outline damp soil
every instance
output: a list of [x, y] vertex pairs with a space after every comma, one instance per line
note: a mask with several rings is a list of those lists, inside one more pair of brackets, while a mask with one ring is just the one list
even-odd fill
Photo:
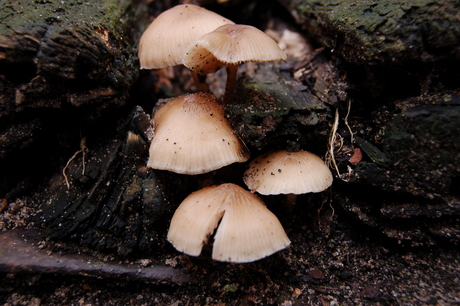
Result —
[[[45, 257], [61, 256], [55, 260], [69, 264], [62, 270], [33, 269], [18, 259], [15, 268], [1, 274], [0, 300], [3, 305], [327, 305], [455, 305], [460, 303], [460, 258], [457, 250], [447, 247], [438, 246], [429, 248], [405, 248], [367, 232], [330, 207], [324, 207], [316, 214], [312, 214], [315, 198], [303, 196], [292, 208], [270, 207], [276, 212], [291, 241], [290, 247], [271, 256], [252, 263], [236, 264], [217, 262], [210, 258], [211, 245], [206, 245], [201, 256], [193, 257], [181, 254], [165, 243], [154, 257], [144, 258], [141, 253], [124, 259], [108, 254], [96, 253], [77, 245], [39, 240], [35, 242], [23, 234], [18, 236], [19, 241], [25, 241], [25, 245], [21, 252], [29, 253], [37, 246], [46, 253]], [[86, 266], [95, 258], [102, 262], [118, 265], [137, 266], [139, 276], [143, 270], [160, 266], [170, 268], [187, 277], [174, 279], [166, 276], [154, 278], [126, 276], [115, 267], [115, 273], [103, 275], [91, 274]], [[10, 222], [8, 227], [34, 227], [21, 223], [29, 218], [34, 206], [33, 198], [13, 203], [2, 216], [2, 222]], [[77, 273], [71, 273], [71, 258], [75, 253], [82, 256]], [[166, 233], [161, 232], [162, 240]]]

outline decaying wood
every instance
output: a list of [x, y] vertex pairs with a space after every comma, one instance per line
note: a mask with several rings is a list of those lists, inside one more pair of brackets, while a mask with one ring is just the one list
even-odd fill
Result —
[[163, 243], [157, 232], [157, 223], [167, 210], [163, 189], [155, 173], [147, 169], [148, 146], [144, 133], [149, 124], [149, 117], [137, 106], [118, 129], [118, 133], [104, 135], [102, 139], [89, 138], [89, 143], [84, 145], [84, 154], [74, 154], [68, 161], [62, 172], [55, 175], [46, 191], [41, 196], [43, 203], [41, 212], [37, 214], [34, 222], [43, 229], [46, 237], [58, 240], [72, 241], [89, 247], [93, 250], [114, 252], [123, 257], [130, 255], [138, 251], [147, 254], [155, 251]]
[[451, 58], [458, 58], [460, 54], [460, 22], [456, 16], [458, 5], [457, 1], [440, 1], [420, 0], [408, 2], [404, 1], [384, 1], [378, 2], [366, 0], [354, 1], [345, 0], [338, 1], [281, 0], [296, 20], [310, 36], [316, 39], [324, 46], [343, 57], [349, 62], [357, 64], [392, 64], [413, 61], [434, 62]]
[[96, 257], [80, 254], [67, 254], [63, 255], [51, 252], [45, 249], [39, 248], [40, 236], [39, 232], [31, 230], [12, 230], [0, 234], [0, 251], [2, 255], [0, 259], [0, 271], [17, 273], [21, 272], [28, 273], [48, 273], [68, 275], [81, 275], [94, 277], [115, 278], [119, 279], [179, 283], [189, 283], [193, 282], [192, 278], [184, 274], [180, 271], [171, 267], [165, 266], [144, 266], [137, 264], [132, 264], [128, 265], [110, 261], [102, 261]]
[[[336, 35], [341, 27], [329, 29], [325, 19], [311, 18], [311, 22], [330, 30], [321, 32], [321, 48], [308, 52], [308, 59], [278, 64], [248, 65], [242, 69], [237, 104], [226, 106], [226, 113], [255, 156], [261, 151], [276, 149], [306, 149], [322, 154], [326, 151], [335, 111], [339, 114], [335, 138], [330, 144], [340, 172], [349, 175], [347, 182], [337, 179], [327, 193], [299, 195], [297, 205], [290, 210], [282, 206], [284, 196], [264, 196], [264, 201], [280, 218], [292, 242], [291, 247], [263, 260], [245, 265], [224, 265], [211, 261], [208, 244], [199, 258], [181, 255], [165, 241], [166, 226], [179, 199], [204, 184], [233, 181], [240, 183], [245, 164], [233, 165], [203, 176], [191, 178], [172, 174], [160, 185], [151, 171], [144, 168], [147, 151], [142, 129], [108, 129], [97, 135], [87, 131], [75, 140], [75, 149], [63, 155], [53, 177], [36, 197], [43, 201], [34, 223], [49, 237], [47, 246], [78, 252], [83, 249], [107, 252], [112, 256], [124, 256], [135, 260], [141, 257], [167, 263], [185, 271], [199, 281], [199, 285], [185, 286], [176, 292], [150, 288], [121, 292], [118, 300], [112, 296], [119, 290], [104, 283], [92, 289], [81, 289], [79, 285], [54, 282], [53, 294], [39, 290], [49, 284], [48, 274], [25, 288], [20, 273], [12, 283], [11, 275], [4, 278], [3, 286], [9, 293], [9, 301], [40, 296], [42, 302], [54, 299], [66, 303], [111, 301], [116, 304], [153, 302], [163, 304], [295, 304], [424, 303], [455, 303], [458, 290], [458, 252], [449, 248], [458, 248], [460, 237], [458, 228], [460, 212], [459, 201], [458, 136], [459, 120], [458, 91], [447, 91], [446, 87], [458, 88], [457, 80], [448, 75], [456, 66], [443, 70], [456, 50], [438, 49], [432, 54], [435, 68], [431, 71], [427, 63], [419, 70], [420, 53], [415, 52], [416, 64], [396, 67], [376, 64], [388, 56], [377, 53], [376, 62], [359, 53], [368, 45], [352, 36]], [[77, 116], [91, 115], [104, 95], [111, 101], [114, 88], [89, 91], [84, 95], [70, 87], [63, 100], [56, 100], [52, 91], [50, 101], [41, 101], [38, 110], [67, 107], [72, 110], [83, 109]], [[30, 80], [18, 81], [19, 90], [4, 91], [20, 102], [33, 97], [24, 90], [35, 89], [38, 94], [51, 82], [62, 95], [56, 78], [41, 79], [29, 76]], [[166, 84], [179, 90], [163, 90], [164, 95], [181, 92], [188, 75], [172, 77], [152, 73], [146, 84], [157, 78], [156, 88]], [[362, 0], [356, 6], [362, 11], [366, 4], [371, 17], [388, 19], [391, 25], [400, 10], [385, 13], [385, 4]], [[430, 0], [430, 7], [417, 6], [411, 1], [409, 10], [403, 14], [409, 22], [421, 22], [411, 17], [414, 11], [437, 8], [443, 13], [452, 9]], [[8, 106], [34, 118], [33, 108], [26, 103]], [[289, 7], [296, 18], [312, 1], [293, 1], [301, 4]], [[63, 272], [62, 268], [47, 262], [36, 271]], [[40, 118], [31, 125], [39, 127], [34, 131], [49, 130], [49, 123]], [[18, 144], [33, 139], [34, 133], [16, 134]], [[76, 84], [69, 71], [62, 71], [60, 75], [66, 84]], [[434, 251], [406, 248], [401, 252], [394, 244], [418, 247], [433, 247]], [[87, 153], [78, 155], [80, 140], [87, 136]], [[22, 38], [25, 48], [34, 52], [35, 39]], [[118, 276], [88, 269], [88, 273], [104, 277]], [[322, 17], [333, 12], [323, 8], [312, 17]], [[7, 264], [5, 271], [32, 267]], [[179, 195], [166, 206], [163, 195]], [[363, 156], [350, 163], [350, 158], [360, 148]], [[365, 21], [344, 19], [345, 24], [360, 24]], [[72, 41], [80, 41], [83, 31], [74, 33]], [[331, 5], [340, 6], [348, 1], [327, 1]], [[76, 300], [62, 295], [72, 295], [74, 288], [78, 293]], [[102, 68], [94, 73], [106, 81]], [[18, 78], [1, 78], [2, 85]], [[10, 176], [24, 164], [9, 169]], [[41, 67], [43, 74], [56, 68]], [[421, 280], [425, 287], [434, 290], [419, 290]], [[399, 96], [389, 84], [398, 86]], [[449, 27], [439, 27], [440, 31], [449, 32]], [[39, 67], [26, 61], [25, 67]], [[27, 59], [28, 51], [17, 58]], [[25, 124], [20, 126], [25, 132], [30, 127]], [[8, 197], [16, 197], [19, 188]], [[317, 227], [327, 235], [318, 235]], [[7, 243], [15, 239], [5, 235]], [[35, 1], [36, 6], [49, 4]], [[154, 273], [155, 280], [164, 277]], [[108, 287], [108, 295], [100, 295]], [[433, 23], [430, 30], [442, 23]], [[379, 29], [378, 19], [373, 30]], [[424, 173], [415, 175], [417, 168]], [[50, 24], [59, 24], [51, 19]]]
[[[130, 88], [137, 76], [136, 59], [134, 55], [133, 46], [139, 34], [133, 31], [136, 25], [136, 11], [141, 3], [124, 0], [109, 0], [94, 2], [70, 1], [4, 1], [0, 5], [0, 132], [2, 142], [0, 144], [0, 158], [3, 158], [19, 146], [26, 146], [33, 142], [33, 138], [20, 137], [15, 135], [30, 135], [38, 133], [43, 126], [49, 126], [47, 112], [57, 109], [62, 111], [61, 116], [76, 115], [63, 110], [86, 109], [80, 115], [80, 120], [90, 120], [98, 117], [103, 109], [124, 104]], [[24, 126], [29, 128], [23, 133]]]
[[139, 17], [146, 15], [145, 2], [122, 0], [87, 1], [17, 1], [1, 0], [0, 5], [0, 170], [0, 197], [10, 201], [24, 188], [17, 187], [25, 180], [31, 180], [31, 175], [41, 182], [43, 175], [56, 159], [56, 151], [79, 143], [78, 138], [84, 137], [86, 125], [124, 105], [138, 73], [135, 51], [135, 44], [141, 34], [137, 26], [143, 26], [148, 19]]
[[[413, 1], [409, 3], [402, 1], [333, 1], [281, 0], [283, 4], [308, 36], [315, 40], [329, 53], [341, 61], [330, 71], [342, 71], [347, 87], [347, 99], [340, 99], [336, 105], [339, 122], [335, 130], [335, 136], [329, 147], [338, 166], [336, 171], [346, 177], [346, 182], [336, 181], [333, 196], [337, 207], [344, 210], [338, 212], [399, 243], [412, 246], [431, 245], [444, 242], [448, 245], [458, 244], [460, 236], [457, 225], [459, 216], [458, 203], [459, 150], [458, 145], [459, 122], [458, 115], [458, 85], [454, 82], [458, 77], [460, 45], [458, 6], [454, 1]], [[350, 158], [357, 148], [364, 154], [358, 163], [350, 163]], [[306, 85], [310, 82], [309, 77], [300, 78]], [[416, 211], [434, 212], [420, 215]]]

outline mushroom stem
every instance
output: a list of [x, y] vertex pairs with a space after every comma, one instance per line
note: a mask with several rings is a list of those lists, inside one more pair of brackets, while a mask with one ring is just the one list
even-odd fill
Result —
[[191, 73], [198, 92], [209, 92], [210, 90], [208, 83], [206, 83], [206, 74], [200, 74], [195, 71], [191, 70]]
[[230, 104], [232, 99], [233, 99], [236, 87], [238, 64], [228, 64], [227, 69], [227, 76], [226, 87], [224, 96], [223, 100], [223, 104], [226, 105]]
[[292, 193], [286, 195], [285, 204], [288, 209], [291, 210], [295, 207], [297, 198], [297, 195]]

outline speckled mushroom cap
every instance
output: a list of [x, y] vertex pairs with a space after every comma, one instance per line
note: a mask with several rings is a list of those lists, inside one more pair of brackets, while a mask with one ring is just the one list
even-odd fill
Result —
[[282, 226], [276, 216], [268, 210], [261, 200], [254, 194], [236, 185], [230, 183], [205, 188], [195, 192], [188, 196], [180, 205], [172, 218], [167, 238], [177, 250], [193, 256], [198, 256], [214, 230], [218, 226], [214, 239], [212, 258], [219, 261], [233, 262], [238, 263], [251, 262], [265, 257], [287, 247], [290, 242]]
[[184, 95], [176, 98], [172, 98], [155, 113], [153, 118], [154, 128], [154, 136], [151, 142], [147, 166], [156, 169], [167, 170], [178, 173], [187, 174], [199, 174], [208, 172], [236, 162], [244, 162], [248, 160], [249, 153], [245, 145], [233, 131], [232, 126], [226, 118], [223, 109], [214, 96], [208, 93], [197, 93]]
[[184, 54], [183, 63], [186, 67], [192, 70], [203, 74], [212, 73], [216, 71], [227, 64], [238, 64], [250, 61], [257, 61], [262, 62], [269, 61], [286, 60], [286, 55], [272, 38], [260, 30], [252, 26], [235, 24], [226, 24], [209, 33], [204, 35], [187, 47]]
[[304, 151], [294, 152], [282, 151], [278, 151], [259, 156], [249, 163], [249, 167], [244, 174], [243, 179], [250, 190], [264, 195], [283, 194], [300, 194], [314, 192], [320, 192], [326, 189], [332, 184], [333, 178], [331, 171], [325, 164], [321, 158], [312, 153]]
[[215, 13], [193, 4], [182, 4], [165, 11], [154, 20], [143, 34], [140, 40], [138, 53], [141, 69], [154, 69], [167, 67], [177, 65], [182, 63], [182, 59], [185, 49], [196, 40], [203, 35], [214, 30], [220, 26], [226, 24], [233, 24], [233, 22]]

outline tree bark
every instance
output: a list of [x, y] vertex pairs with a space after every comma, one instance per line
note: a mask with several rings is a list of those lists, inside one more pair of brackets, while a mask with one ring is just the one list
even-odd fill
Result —
[[[26, 125], [31, 127], [29, 133], [33, 134], [43, 123], [43, 113], [51, 109], [67, 109], [84, 108], [80, 120], [89, 120], [98, 117], [101, 110], [110, 107], [124, 104], [130, 88], [137, 76], [138, 71], [133, 46], [139, 34], [135, 31], [137, 8], [142, 4], [126, 0], [109, 0], [93, 2], [74, 1], [10, 1], [2, 0], [0, 6], [0, 134], [4, 136], [7, 132], [13, 133]], [[23, 139], [12, 137], [2, 137], [0, 148], [0, 158], [5, 157], [8, 153], [24, 143]], [[39, 123], [32, 124], [38, 118]]]
[[460, 55], [460, 22], [456, 15], [458, 11], [458, 1], [441, 1], [419, 0], [410, 2], [397, 0], [376, 2], [367, 0], [353, 1], [336, 1], [280, 0], [310, 36], [314, 37], [320, 44], [332, 50], [351, 63], [358, 64], [399, 64], [414, 60], [426, 62], [434, 62], [453, 57], [457, 59]]
[[[40, 164], [46, 164], [44, 157], [53, 155], [60, 139], [60, 145], [69, 145], [69, 138], [67, 133], [70, 129], [78, 137], [82, 126], [123, 105], [128, 97], [130, 88], [138, 76], [137, 59], [134, 48], [141, 32], [137, 27], [143, 23], [138, 20], [140, 15], [147, 12], [145, 2], [124, 0], [82, 1], [77, 0], [65, 1], [16, 1], [0, 0], [0, 167], [2, 171], [0, 178], [0, 197], [2, 197], [37, 166], [36, 160], [42, 160]], [[147, 17], [140, 20], [148, 21]]]

